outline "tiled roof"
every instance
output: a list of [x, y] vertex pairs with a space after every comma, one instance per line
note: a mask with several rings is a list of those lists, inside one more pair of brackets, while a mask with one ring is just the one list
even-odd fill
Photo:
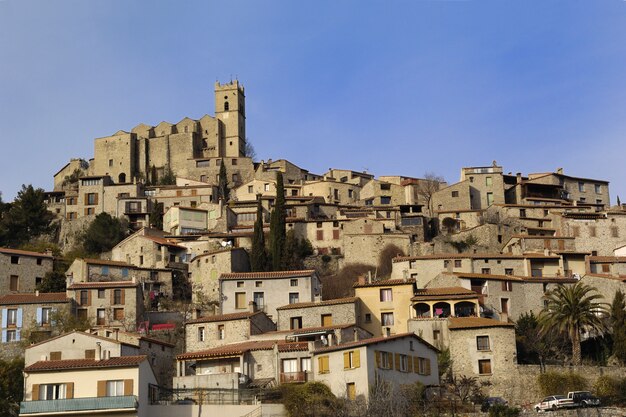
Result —
[[0, 247], [0, 253], [19, 255], [35, 257], [39, 257], [52, 258], [54, 256], [43, 253], [28, 251], [13, 249]]
[[136, 287], [140, 284], [130, 281], [109, 281], [107, 282], [78, 282], [74, 283], [67, 288], [70, 290], [80, 289], [103, 288], [131, 287]]
[[357, 282], [353, 284], [353, 288], [373, 287], [384, 286], [390, 286], [403, 285], [412, 284], [416, 281], [414, 279], [410, 279], [406, 280], [402, 279], [392, 279], [388, 280], [373, 281], [370, 283], [363, 283], [361, 284]]
[[477, 298], [478, 294], [475, 292], [462, 287], [444, 287], [440, 288], [426, 288], [417, 290], [414, 297], [410, 300], [417, 301], [430, 300], [438, 298], [453, 299], [464, 299]]
[[409, 333], [405, 333], [388, 336], [382, 336], [355, 341], [332, 346], [325, 347], [318, 349], [316, 349], [314, 353], [316, 354], [340, 350], [351, 349], [357, 347], [365, 346], [378, 343], [382, 343], [407, 337], [413, 337], [417, 339], [422, 343], [428, 347], [438, 352], [438, 349], [422, 339], [414, 333], [410, 332]]
[[85, 258], [84, 261], [88, 264], [102, 265], [117, 266], [129, 268], [134, 268], [134, 265], [129, 264], [124, 262], [107, 260], [97, 259], [91, 259]]
[[334, 330], [339, 329], [344, 329], [356, 326], [353, 322], [348, 324], [340, 324], [328, 326], [321, 326], [302, 328], [288, 331], [294, 334], [292, 335], [300, 335], [308, 333], [326, 331]]
[[301, 270], [297, 271], [285, 271], [263, 272], [254, 272], [226, 273], [221, 275], [219, 279], [223, 280], [246, 279], [275, 279], [282, 278], [303, 277], [307, 277], [311, 276], [315, 274], [315, 270]]
[[622, 256], [623, 257], [617, 256], [591, 256], [587, 259], [589, 259], [590, 263], [626, 263], [626, 257]]
[[187, 324], [202, 323], [225, 321], [237, 320], [248, 319], [253, 316], [261, 313], [261, 311], [252, 312], [248, 311], [243, 312], [218, 315], [202, 317], [195, 319], [187, 321]]
[[619, 281], [624, 282], [626, 282], [626, 275], [622, 275], [616, 276], [608, 274], [602, 274], [594, 273], [596, 274], [588, 273], [583, 277], [601, 278], [610, 279]]
[[282, 306], [277, 308], [277, 310], [283, 310], [292, 309], [313, 307], [322, 306], [326, 306], [342, 304], [346, 304], [355, 303], [358, 299], [358, 297], [349, 297], [347, 298], [343, 298], [327, 300], [316, 302], [309, 302], [295, 303]]
[[532, 277], [527, 277], [525, 276], [521, 277], [517, 276], [520, 278], [526, 283], [575, 283], [579, 280], [577, 278], [561, 276], [554, 276]]
[[276, 344], [279, 352], [306, 351], [308, 350], [308, 342], [282, 342], [275, 340], [260, 340], [258, 341], [248, 341], [241, 343], [226, 345], [206, 350], [194, 352], [189, 352], [177, 355], [177, 359], [181, 360], [190, 359], [217, 358], [225, 356], [240, 355], [249, 351], [264, 350], [273, 350]]
[[397, 257], [392, 259], [392, 262], [398, 262], [418, 260], [453, 259], [520, 259], [531, 258], [535, 259], [550, 258], [556, 258], [559, 256], [529, 253], [529, 254], [518, 255], [497, 253], [485, 253], [481, 254], [477, 253], [450, 253], [446, 254], [440, 254], [430, 255]]
[[449, 330], [470, 329], [474, 328], [497, 327], [514, 327], [514, 323], [502, 322], [497, 320], [485, 318], [477, 317], [452, 317], [448, 319], [449, 321]]
[[151, 240], [161, 245], [173, 247], [183, 249], [185, 249], [185, 247], [179, 245], [164, 238], [157, 237], [153, 236], [149, 236], [145, 235], [146, 236], [141, 236], [149, 240]]
[[58, 293], [40, 293], [37, 295], [34, 293], [20, 293], [10, 294], [0, 297], [0, 305], [32, 304], [57, 303], [70, 302], [65, 292], [60, 292]]
[[39, 361], [29, 366], [24, 369], [25, 372], [39, 372], [65, 370], [78, 369], [95, 369], [102, 368], [125, 367], [133, 367], [137, 366], [147, 358], [144, 354], [140, 356], [124, 356], [101, 360], [89, 359], [77, 359], [46, 361]]

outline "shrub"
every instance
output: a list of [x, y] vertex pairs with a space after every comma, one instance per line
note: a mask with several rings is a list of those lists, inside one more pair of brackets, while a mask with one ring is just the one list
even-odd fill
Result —
[[283, 403], [290, 417], [329, 416], [334, 414], [333, 411], [337, 404], [336, 398], [333, 394], [328, 386], [319, 382], [308, 382], [302, 385], [290, 384], [286, 384], [281, 386], [283, 398]]
[[545, 396], [559, 394], [564, 394], [571, 391], [575, 391], [586, 390], [588, 385], [587, 380], [582, 375], [573, 372], [565, 373], [554, 372], [550, 371], [539, 375], [538, 380], [542, 394]]
[[489, 417], [516, 417], [520, 415], [521, 411], [519, 408], [514, 407], [510, 407], [506, 405], [500, 404], [495, 404], [489, 408]]

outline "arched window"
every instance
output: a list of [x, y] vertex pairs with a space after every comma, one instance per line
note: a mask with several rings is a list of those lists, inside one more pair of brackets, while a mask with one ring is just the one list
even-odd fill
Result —
[[229, 111], [229, 103], [230, 102], [226, 101], [224, 103], [224, 111]]
[[125, 173], [120, 173], [118, 179], [118, 183], [125, 183], [126, 181], [126, 177]]

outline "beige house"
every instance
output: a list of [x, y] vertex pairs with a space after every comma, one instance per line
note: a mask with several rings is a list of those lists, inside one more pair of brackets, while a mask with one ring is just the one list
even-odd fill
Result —
[[416, 289], [414, 280], [385, 280], [368, 282], [363, 278], [353, 285], [355, 294], [361, 301], [361, 315], [358, 321], [364, 329], [376, 336], [401, 334], [406, 332], [408, 319], [412, 317], [412, 303], [411, 299], [414, 295]]
[[0, 294], [34, 292], [38, 284], [42, 282], [43, 278], [47, 272], [51, 272], [53, 268], [53, 257], [51, 253], [43, 253], [4, 248], [0, 248]]
[[277, 308], [286, 304], [305, 302], [312, 302], [317, 297], [321, 297], [321, 282], [315, 270], [304, 270], [298, 271], [253, 272], [243, 273], [232, 273], [222, 274], [219, 279], [221, 310], [222, 314], [241, 312], [249, 309], [249, 303], [254, 303], [257, 309], [265, 312], [275, 321], [277, 317]]
[[180, 235], [199, 234], [207, 231], [208, 223], [208, 211], [204, 209], [178, 206], [173, 206], [166, 211], [163, 218], [163, 230], [170, 235]]
[[400, 185], [388, 182], [373, 179], [363, 185], [360, 194], [360, 204], [367, 206], [397, 206], [406, 203], [404, 187]]
[[20, 405], [20, 416], [49, 416], [67, 413], [78, 416], [89, 416], [94, 414], [149, 417], [145, 405], [149, 403], [149, 384], [156, 384], [156, 379], [146, 356], [127, 356], [111, 358], [100, 358], [96, 352], [96, 357], [91, 359], [41, 360], [27, 366], [24, 370], [25, 377], [24, 400]]
[[188, 272], [193, 291], [192, 296], [192, 302], [197, 303], [210, 301], [219, 304], [220, 299], [219, 294], [219, 277], [223, 274], [229, 273], [246, 272], [250, 271], [250, 265], [248, 253], [245, 249], [228, 247], [220, 250], [207, 251], [193, 258], [189, 264]]
[[112, 261], [122, 262], [142, 268], [164, 269], [170, 267], [180, 267], [187, 262], [188, 257], [186, 248], [177, 244], [173, 239], [168, 239], [164, 237], [164, 232], [159, 230], [147, 228], [143, 228], [118, 243], [112, 250]]
[[353, 400], [359, 397], [368, 400], [371, 390], [379, 382], [383, 381], [394, 384], [410, 384], [419, 382], [425, 385], [438, 385], [439, 381], [437, 358], [438, 350], [414, 334], [407, 332], [391, 336], [371, 338], [333, 346], [319, 348], [314, 351], [313, 369], [314, 379], [327, 385], [336, 396], [346, 397]]

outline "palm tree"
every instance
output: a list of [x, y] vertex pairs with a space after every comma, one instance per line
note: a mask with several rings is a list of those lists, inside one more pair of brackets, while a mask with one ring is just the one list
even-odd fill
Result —
[[605, 317], [607, 312], [606, 304], [596, 301], [603, 298], [594, 287], [587, 285], [579, 281], [574, 285], [570, 286], [560, 285], [545, 294], [544, 298], [546, 303], [539, 316], [539, 322], [541, 326], [541, 332], [544, 334], [552, 330], [567, 334], [572, 344], [572, 365], [581, 365], [581, 332], [585, 331], [601, 333], [606, 329]]

